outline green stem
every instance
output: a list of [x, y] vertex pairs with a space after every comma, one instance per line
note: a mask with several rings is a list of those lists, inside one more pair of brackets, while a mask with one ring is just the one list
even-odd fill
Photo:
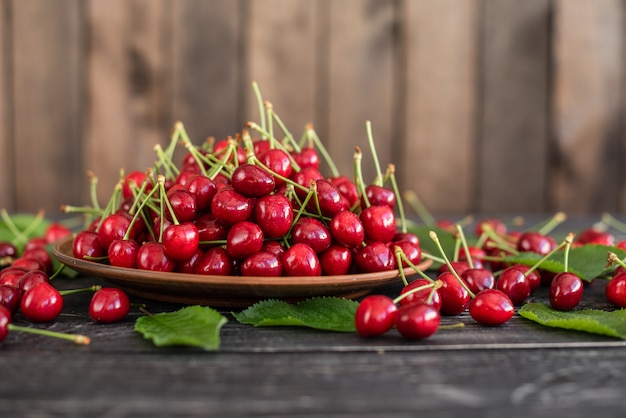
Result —
[[365, 184], [363, 179], [361, 162], [362, 164], [362, 153], [359, 147], [355, 147], [354, 160], [354, 175], [357, 189], [358, 193], [363, 199], [366, 208], [371, 205], [369, 200], [367, 196]]
[[256, 81], [253, 81], [252, 84], [253, 91], [254, 91], [258, 107], [261, 124], [262, 129], [265, 130], [266, 128], [266, 120], [265, 109], [260, 89]]
[[438, 237], [435, 231], [430, 231], [429, 234], [430, 238], [434, 241], [444, 259], [447, 266], [450, 271], [455, 277], [461, 286], [467, 291], [471, 298], [475, 298], [475, 295], [460, 277], [456, 271], [451, 264], [445, 253]]
[[85, 288], [76, 289], [64, 290], [60, 290], [59, 293], [63, 296], [87, 292], [95, 292], [103, 288], [101, 287], [103, 286], [96, 285]]
[[456, 225], [457, 232], [461, 241], [469, 267], [472, 269], [474, 268], [474, 264], [471, 255], [463, 230], [460, 225]]
[[9, 324], [8, 327], [10, 331], [24, 332], [62, 339], [70, 341], [80, 345], [88, 345], [90, 342], [90, 338], [86, 336], [82, 335], [72, 334], [68, 334], [51, 331], [43, 329], [33, 328], [20, 326], [13, 324]]
[[415, 192], [411, 191], [406, 191], [404, 194], [405, 199], [420, 218], [426, 225], [436, 225], [436, 219], [432, 216], [423, 203], [419, 198]]
[[367, 120], [366, 123], [366, 127], [369, 146], [371, 151], [375, 166], [376, 170], [376, 178], [374, 182], [377, 186], [382, 186], [382, 173], [377, 153], [375, 147], [372, 130], [371, 125], [371, 121]]
[[387, 172], [389, 176], [396, 199], [396, 203], [400, 217], [401, 232], [406, 233], [408, 229], [407, 226], [405, 213], [404, 209], [404, 205], [401, 194], [398, 187], [395, 175], [395, 165], [389, 163]]
[[316, 148], [322, 155], [322, 156], [329, 168], [333, 177], [339, 177], [340, 173], [334, 162], [332, 158], [315, 131], [312, 124], [307, 124], [306, 128], [307, 135], [310, 140], [314, 143]]

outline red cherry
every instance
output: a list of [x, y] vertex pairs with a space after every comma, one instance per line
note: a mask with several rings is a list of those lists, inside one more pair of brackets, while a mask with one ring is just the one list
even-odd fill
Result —
[[366, 195], [371, 206], [382, 206], [386, 205], [393, 209], [396, 204], [396, 198], [395, 193], [391, 190], [381, 186], [371, 184], [366, 187]]
[[395, 324], [398, 331], [402, 336], [408, 339], [415, 340], [423, 339], [431, 336], [436, 332], [440, 324], [440, 314], [438, 310], [431, 305], [417, 303], [417, 304], [404, 305], [400, 307], [396, 316]]
[[19, 282], [23, 275], [30, 270], [22, 267], [16, 266], [12, 266], [0, 271], [0, 285], [7, 285], [19, 288]]
[[17, 287], [5, 284], [0, 284], [0, 306], [3, 306], [9, 310], [13, 314], [18, 311], [21, 296], [20, 291]]
[[181, 261], [190, 258], [198, 250], [199, 242], [199, 233], [195, 225], [190, 222], [187, 222], [176, 225], [171, 225], [164, 229], [162, 244], [166, 255], [171, 259], [175, 261]]
[[313, 249], [309, 245], [301, 243], [296, 243], [286, 250], [282, 257], [283, 271], [286, 276], [320, 276], [322, 272], [319, 259]]
[[318, 254], [326, 250], [331, 245], [331, 236], [327, 227], [320, 221], [314, 218], [301, 218], [292, 228], [291, 238], [293, 243], [303, 243], [309, 246]]
[[490, 326], [498, 326], [508, 321], [514, 315], [514, 305], [507, 295], [501, 291], [496, 289], [485, 289], [477, 294], [471, 301], [469, 307], [470, 316], [480, 324]]
[[130, 310], [130, 302], [128, 297], [125, 292], [120, 289], [114, 288], [102, 288], [94, 293], [90, 302], [89, 309], [89, 315], [94, 321], [102, 323], [111, 323], [120, 321], [127, 315]]
[[342, 275], [347, 274], [351, 271], [353, 255], [350, 249], [344, 246], [337, 244], [331, 244], [330, 247], [320, 254], [319, 258], [323, 273], [326, 275]]
[[231, 275], [233, 271], [233, 263], [232, 259], [223, 247], [215, 247], [210, 249], [203, 255], [199, 259], [196, 264], [194, 269], [196, 274], [211, 275]]
[[9, 242], [0, 242], [0, 258], [14, 258], [18, 257], [18, 250], [16, 246]]
[[320, 164], [320, 160], [319, 156], [317, 152], [314, 148], [308, 147], [303, 147], [300, 152], [296, 152], [292, 154], [294, 159], [301, 169], [309, 168], [318, 169]]
[[626, 308], [626, 273], [621, 273], [614, 276], [607, 284], [605, 290], [605, 295], [609, 302], [621, 308]]
[[50, 243], [55, 243], [68, 236], [72, 233], [71, 229], [64, 225], [57, 222], [53, 222], [49, 224], [44, 233], [44, 237], [47, 243], [52, 244]]
[[362, 211], [360, 215], [360, 219], [363, 225], [366, 239], [369, 241], [377, 241], [385, 243], [390, 242], [393, 238], [396, 232], [395, 217], [392, 209], [388, 206], [370, 206]]
[[226, 250], [233, 259], [242, 260], [260, 251], [263, 245], [264, 236], [260, 227], [256, 224], [252, 222], [241, 222], [232, 226], [228, 233], [226, 241]]
[[[130, 226], [131, 218], [127, 215], [121, 212], [114, 213], [103, 219], [97, 230], [98, 239], [103, 249], [107, 250], [110, 244], [115, 240], [123, 239]], [[130, 238], [135, 238], [135, 236]]]
[[436, 278], [442, 282], [442, 286], [437, 290], [441, 297], [441, 303], [440, 312], [444, 315], [455, 316], [463, 312], [468, 306], [471, 298], [469, 292], [465, 289], [454, 275], [452, 272], [444, 272]]
[[53, 286], [48, 283], [40, 283], [29, 289], [22, 297], [20, 305], [20, 312], [29, 320], [35, 322], [50, 322], [57, 318], [63, 308], [64, 303], [61, 295]]
[[[171, 206], [177, 221], [181, 223], [191, 222], [197, 217], [197, 204], [196, 197], [190, 192], [182, 188], [176, 189], [172, 188], [168, 190], [167, 197]], [[171, 221], [173, 220], [169, 210], [165, 210], [165, 218]]]
[[251, 255], [242, 262], [241, 267], [241, 276], [281, 276], [282, 272], [282, 264], [279, 258], [275, 255], [271, 253], [262, 251]]
[[367, 337], [381, 335], [391, 329], [394, 324], [396, 315], [398, 310], [392, 299], [384, 295], [368, 295], [358, 305], [355, 315], [355, 325], [358, 333], [362, 336]]
[[253, 206], [251, 203], [250, 199], [231, 189], [223, 188], [217, 192], [212, 201], [211, 206], [211, 212], [217, 220], [227, 225], [232, 225], [236, 223], [250, 220], [253, 212]]
[[581, 279], [575, 274], [568, 272], [564, 272], [556, 274], [553, 279], [550, 288], [549, 297], [550, 305], [555, 309], [562, 311], [567, 311], [571, 310], [577, 306], [581, 300], [583, 295], [583, 284]]
[[198, 174], [190, 176], [185, 185], [186, 190], [195, 197], [197, 210], [199, 212], [209, 209], [213, 198], [217, 192], [217, 188], [214, 181], [208, 177]]
[[233, 172], [231, 178], [231, 183], [235, 191], [246, 197], [258, 197], [267, 195], [273, 191], [275, 186], [274, 177], [263, 168], [250, 164], [244, 164], [237, 167]]
[[206, 213], [195, 220], [194, 223], [198, 231], [200, 246], [205, 247], [209, 245], [202, 244], [205, 242], [221, 240], [225, 240], [228, 232], [226, 225], [216, 219], [214, 215], [210, 213]]
[[[289, 178], [292, 173], [292, 166], [291, 161], [287, 153], [279, 149], [268, 149], [267, 151], [260, 153], [256, 153], [259, 157], [259, 161], [273, 172], [284, 178]], [[276, 187], [283, 186], [285, 182], [281, 179], [275, 176], [274, 175], [274, 180]], [[266, 143], [270, 141], [262, 141]]]
[[[147, 178], [146, 173], [138, 171], [132, 171], [125, 177], [123, 182], [122, 189], [122, 193], [124, 198], [133, 198], [134, 196], [133, 191], [132, 193], [133, 188], [139, 189], [146, 179]], [[144, 191], [148, 192], [152, 189], [152, 185], [148, 184]]]
[[509, 267], [500, 274], [496, 283], [496, 288], [506, 294], [516, 306], [521, 305], [530, 296], [531, 290], [530, 282], [521, 270], [513, 267]]
[[49, 252], [44, 248], [32, 248], [27, 250], [22, 253], [22, 258], [27, 258], [34, 259], [40, 262], [43, 267], [43, 271], [49, 274], [53, 274], [53, 262]]
[[334, 216], [331, 220], [329, 226], [330, 233], [334, 241], [349, 248], [356, 248], [362, 245], [365, 237], [365, 233], [363, 225], [357, 215], [349, 211], [341, 211]]
[[172, 272], [175, 268], [175, 262], [170, 258], [166, 254], [162, 244], [157, 242], [145, 242], [139, 249], [137, 255], [137, 268], [144, 270], [167, 272]]
[[525, 276], [530, 285], [530, 289], [531, 293], [541, 286], [541, 276], [536, 270], [532, 270], [529, 274], [530, 266], [525, 265], [521, 264], [516, 264], [510, 267], [514, 268], [522, 272]]
[[387, 245], [381, 242], [374, 242], [359, 249], [355, 255], [355, 262], [361, 272], [376, 272], [392, 270], [396, 267], [396, 261], [394, 255]]
[[555, 245], [551, 237], [532, 231], [523, 233], [519, 238], [517, 244], [517, 250], [521, 252], [533, 252], [541, 255], [545, 255], [554, 249]]
[[41, 283], [50, 283], [49, 275], [40, 270], [30, 270], [22, 276], [19, 282], [19, 289], [22, 295], [30, 289], [35, 286]]
[[134, 240], [114, 240], [110, 245], [108, 249], [108, 257], [110, 265], [115, 267], [136, 268], [137, 264], [137, 255], [139, 248], [139, 244]]
[[466, 270], [460, 275], [467, 285], [469, 289], [472, 293], [477, 293], [485, 289], [490, 289], [494, 287], [495, 283], [495, 279], [492, 272], [490, 270], [482, 268], [471, 268]]
[[[467, 261], [451, 261], [450, 264], [454, 270], [459, 276], [463, 274], [463, 272], [469, 269], [470, 267]], [[442, 274], [446, 272], [451, 272], [450, 269], [447, 264], [443, 263], [438, 269], [438, 274]]]
[[266, 237], [271, 238], [276, 238], [284, 236], [289, 232], [292, 226], [293, 218], [293, 210], [291, 202], [283, 195], [274, 194], [265, 196], [258, 199], [254, 208], [254, 219], [261, 229]]
[[0, 305], [0, 342], [5, 340], [9, 332], [9, 326], [11, 322], [11, 318], [12, 314], [5, 306]]
[[[432, 305], [435, 309], [440, 310], [442, 302], [440, 293], [437, 290], [433, 291], [433, 288], [427, 288], [419, 291], [415, 291], [407, 296], [400, 300], [400, 305], [416, 304], [425, 304]], [[408, 285], [404, 286], [400, 294], [401, 295], [405, 294], [419, 287], [432, 284], [432, 282], [423, 278], [417, 278], [409, 283]], [[428, 302], [429, 298], [431, 302]]]
[[319, 209], [323, 216], [332, 217], [338, 213], [349, 209], [347, 201], [342, 200], [341, 194], [335, 185], [329, 181], [324, 179], [318, 179], [315, 182], [316, 187], [317, 203], [315, 199], [310, 200], [307, 207], [313, 214], [318, 212], [317, 206], [319, 203]]
[[484, 219], [478, 222], [475, 227], [475, 235], [480, 236], [485, 233], [487, 226], [494, 232], [498, 235], [503, 236], [507, 234], [507, 228], [505, 224], [499, 219], [490, 218], [488, 219]]
[[[420, 247], [409, 241], [394, 241], [392, 247], [395, 252], [396, 247], [399, 248], [406, 257], [413, 265], [417, 265], [421, 261], [422, 255]], [[402, 263], [403, 267], [408, 267], [408, 263], [403, 260]]]

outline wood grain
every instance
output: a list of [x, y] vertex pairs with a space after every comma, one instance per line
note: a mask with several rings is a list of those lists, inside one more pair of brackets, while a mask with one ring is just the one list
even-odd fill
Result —
[[366, 183], [373, 181], [377, 173], [367, 139], [366, 121], [371, 121], [374, 140], [382, 172], [386, 170], [387, 163], [398, 163], [391, 160], [392, 150], [397, 139], [393, 137], [394, 131], [394, 102], [393, 91], [395, 71], [393, 50], [396, 46], [396, 17], [393, 2], [385, 2], [351, 0], [339, 2], [329, 2], [328, 45], [327, 69], [328, 75], [328, 101], [325, 106], [328, 113], [327, 138], [327, 147], [341, 173], [350, 176], [353, 172], [353, 161], [354, 147], [359, 146], [363, 152], [363, 170]]
[[87, 20], [90, 33], [87, 58], [87, 81], [88, 100], [84, 158], [86, 168], [93, 171], [99, 179], [99, 196], [102, 204], [108, 200], [119, 177], [119, 169], [145, 171], [155, 160], [153, 145], [169, 143], [169, 131], [173, 124], [171, 113], [171, 39], [170, 2], [164, 0], [150, 1], [141, 0], [123, 1], [116, 0], [108, 2], [91, 1], [87, 3]]
[[42, 0], [12, 2], [14, 60], [12, 69], [14, 108], [14, 131], [15, 167], [22, 167], [14, 179], [16, 194], [16, 207], [26, 211], [46, 210], [50, 213], [56, 213], [60, 205], [68, 202], [80, 194], [79, 189], [82, 185], [77, 174], [82, 171], [81, 112], [82, 104], [81, 79], [83, 72], [81, 49], [82, 30], [80, 1], [74, 0], [64, 0], [54, 3]]
[[243, 42], [244, 25], [241, 1], [197, 0], [185, 0], [172, 3], [172, 48], [173, 106], [172, 115], [174, 119], [182, 121], [194, 144], [201, 144], [209, 135], [220, 139], [232, 135], [239, 131], [243, 125], [242, 90], [249, 88], [247, 82], [244, 87], [242, 80], [244, 71]]
[[549, 70], [550, 28], [550, 2], [546, 0], [524, 1], [488, 1], [484, 3], [483, 26], [481, 47], [480, 98], [482, 116], [479, 121], [477, 144], [477, 209], [481, 212], [539, 212], [548, 210], [546, 181], [549, 162], [549, 136], [548, 121], [550, 78]]
[[624, 69], [623, 54], [623, 22], [624, 3], [620, 1], [604, 0], [590, 2], [576, 1], [556, 1], [554, 44], [554, 93], [552, 97], [554, 140], [556, 160], [552, 167], [551, 195], [555, 209], [577, 212], [588, 212], [596, 210], [614, 211], [618, 207], [619, 193], [605, 193], [606, 190], [620, 190], [621, 143], [623, 142], [621, 128], [623, 83], [622, 78]]
[[400, 163], [403, 170], [403, 184], [414, 186], [414, 190], [431, 210], [437, 212], [463, 212], [475, 206], [476, 165], [475, 161], [476, 149], [475, 133], [477, 113], [476, 60], [478, 37], [478, 1], [457, 2], [452, 0], [434, 2], [420, 1], [405, 1], [404, 19], [406, 66], [406, 89], [404, 157]]
[[15, 185], [13, 181], [15, 169], [14, 162], [14, 143], [12, 139], [12, 112], [11, 67], [12, 35], [9, 16], [10, 10], [10, 4], [8, 0], [0, 0], [0, 46], [2, 53], [0, 53], [0, 176], [5, 180], [0, 182], [0, 205], [10, 211], [15, 210]]

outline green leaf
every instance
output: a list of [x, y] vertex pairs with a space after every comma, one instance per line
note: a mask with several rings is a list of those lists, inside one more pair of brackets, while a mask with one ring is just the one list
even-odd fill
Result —
[[[10, 215], [6, 213], [4, 214], [10, 217], [9, 221], [14, 225], [9, 225], [6, 219], [0, 218], [0, 241], [13, 242], [21, 252], [24, 244], [29, 239], [35, 237], [43, 236], [47, 227], [51, 222], [51, 221], [43, 217], [25, 213], [18, 213]], [[12, 226], [14, 226], [21, 235], [16, 235]]]
[[519, 313], [522, 317], [546, 326], [565, 329], [574, 330], [597, 334], [623, 339], [626, 339], [626, 309], [622, 309], [610, 312], [598, 310], [558, 311], [553, 309], [547, 305], [542, 303], [529, 303], [520, 308]]
[[168, 346], [179, 345], [200, 347], [208, 351], [218, 349], [220, 345], [220, 339], [219, 335], [221, 328], [227, 321], [225, 317], [211, 308], [195, 305], [186, 307], [174, 312], [139, 317], [135, 324], [135, 331], [141, 333], [144, 337], [153, 341], [156, 346]]
[[[568, 271], [578, 275], [582, 280], [589, 281], [607, 274], [615, 268], [613, 267], [606, 267], [608, 251], [614, 252], [619, 258], [624, 258], [626, 254], [624, 251], [616, 247], [607, 246], [592, 244], [588, 244], [578, 247], [570, 248], [568, 263]], [[540, 268], [548, 271], [557, 273], [564, 271], [564, 251], [558, 251], [548, 259], [541, 264]], [[525, 252], [512, 256], [505, 257], [505, 262], [518, 263], [531, 266], [537, 263], [543, 257], [534, 253]]]
[[355, 332], [354, 316], [358, 306], [357, 302], [343, 298], [331, 297], [317, 297], [305, 300], [296, 304], [292, 304], [274, 299], [262, 301], [238, 313], [233, 312], [233, 316], [241, 323], [257, 326], [301, 326], [324, 330], [342, 332]]

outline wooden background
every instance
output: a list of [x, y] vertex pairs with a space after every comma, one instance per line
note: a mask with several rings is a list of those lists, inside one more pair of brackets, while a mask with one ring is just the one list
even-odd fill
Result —
[[[219, 138], [239, 132], [247, 120], [259, 120], [250, 82], [258, 81], [264, 96], [298, 137], [306, 122], [312, 121], [343, 173], [351, 174], [354, 145], [366, 146], [365, 121], [371, 120], [382, 165], [396, 163], [401, 187], [414, 190], [431, 210], [441, 213], [527, 213], [562, 210], [572, 213], [621, 212], [626, 208], [624, 104], [626, 63], [626, 0], [314, 0], [0, 0], [0, 206], [16, 212], [43, 209], [56, 215], [60, 204], [82, 204], [88, 201], [87, 169], [97, 173], [102, 200], [108, 196], [121, 168], [143, 170], [154, 161], [153, 145], [167, 142], [172, 123], [181, 119], [196, 144], [211, 135]], [[364, 162], [368, 179], [373, 177], [372, 159], [366, 152]]]

